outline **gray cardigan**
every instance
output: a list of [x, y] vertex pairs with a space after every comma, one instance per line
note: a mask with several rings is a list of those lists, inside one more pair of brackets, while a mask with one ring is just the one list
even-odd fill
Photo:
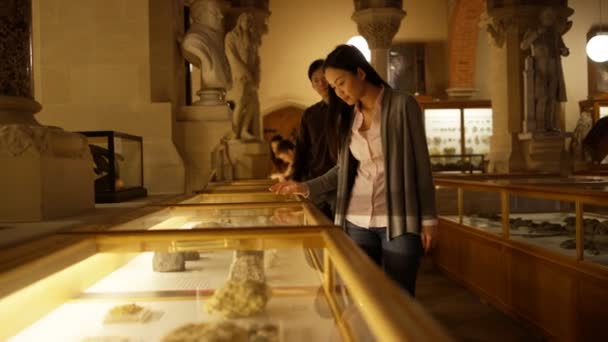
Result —
[[[420, 234], [422, 221], [436, 219], [435, 200], [435, 193], [421, 109], [414, 98], [386, 87], [382, 101], [381, 136], [385, 167], [385, 186], [388, 217], [388, 240], [406, 233]], [[337, 190], [335, 224], [345, 227], [345, 219], [358, 162], [350, 152], [350, 133], [341, 143], [337, 164], [325, 174], [307, 182], [311, 196]]]

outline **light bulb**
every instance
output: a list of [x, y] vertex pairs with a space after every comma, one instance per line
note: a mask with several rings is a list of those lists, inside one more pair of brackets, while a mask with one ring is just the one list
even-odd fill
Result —
[[365, 38], [361, 36], [354, 36], [348, 40], [347, 44], [355, 47], [364, 55], [365, 59], [369, 62], [371, 61], [371, 52], [369, 48], [369, 46]]
[[608, 32], [599, 32], [589, 40], [586, 46], [586, 51], [589, 58], [595, 62], [601, 63], [608, 61]]

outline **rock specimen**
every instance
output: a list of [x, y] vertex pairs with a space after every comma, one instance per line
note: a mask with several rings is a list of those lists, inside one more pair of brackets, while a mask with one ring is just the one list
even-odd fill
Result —
[[210, 313], [218, 313], [226, 318], [247, 317], [263, 312], [269, 299], [269, 289], [265, 283], [251, 280], [239, 281], [241, 280], [228, 280], [222, 288], [217, 289], [212, 297], [205, 303], [205, 309]]
[[175, 253], [167, 252], [155, 252], [153, 258], [153, 270], [156, 272], [181, 272], [185, 271], [185, 258], [184, 253], [179, 252]]

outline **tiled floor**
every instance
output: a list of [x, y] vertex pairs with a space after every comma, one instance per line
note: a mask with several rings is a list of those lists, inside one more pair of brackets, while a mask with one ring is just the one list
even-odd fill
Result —
[[482, 301], [473, 293], [443, 275], [435, 268], [430, 260], [424, 260], [419, 274], [416, 297], [422, 304], [446, 329], [457, 341], [540, 341], [544, 339], [527, 328], [523, 324]]

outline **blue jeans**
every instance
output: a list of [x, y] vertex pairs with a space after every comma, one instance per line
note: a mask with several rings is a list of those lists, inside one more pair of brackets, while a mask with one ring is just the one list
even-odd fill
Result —
[[387, 232], [387, 228], [363, 228], [346, 221], [346, 232], [355, 243], [379, 266], [383, 268], [386, 274], [411, 295], [415, 297], [415, 285], [421, 258], [423, 254], [423, 250], [420, 236], [415, 234], [407, 233], [399, 236], [389, 241], [386, 236]]

